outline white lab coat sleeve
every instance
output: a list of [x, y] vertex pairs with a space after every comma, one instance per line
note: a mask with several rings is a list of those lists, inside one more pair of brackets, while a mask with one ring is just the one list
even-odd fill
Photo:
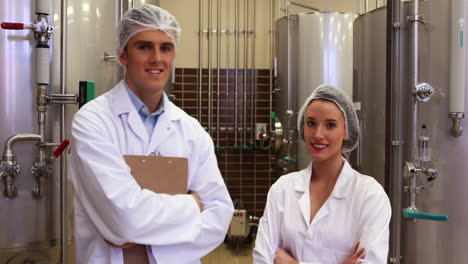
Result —
[[216, 248], [219, 244], [223, 242], [233, 215], [234, 207], [226, 186], [219, 169], [214, 149], [214, 145], [210, 136], [203, 130], [200, 137], [197, 141], [195, 149], [198, 157], [198, 166], [192, 180], [189, 185], [189, 191], [195, 194], [199, 197], [202, 204], [203, 210], [200, 215], [201, 222], [196, 238], [192, 241], [170, 246], [154, 247], [153, 250], [157, 263], [172, 263], [176, 260], [177, 263], [197, 263], [204, 256]]
[[[253, 251], [253, 264], [274, 264], [275, 252], [281, 248], [281, 236], [280, 232], [282, 223], [283, 202], [279, 196], [283, 196], [280, 189], [281, 185], [277, 181], [270, 189], [268, 193], [267, 200], [263, 216], [260, 219], [255, 243], [255, 247]], [[281, 177], [279, 181], [282, 181]]]
[[76, 113], [72, 126], [71, 182], [73, 183], [77, 196], [90, 219], [104, 239], [118, 245], [128, 242], [143, 244], [170, 244], [192, 242], [198, 237], [201, 224], [199, 209], [191, 195], [174, 195], [158, 194], [140, 187], [131, 175], [129, 167], [127, 166], [117, 145], [110, 134], [115, 128], [106, 113], [100, 114], [88, 110]]
[[363, 225], [360, 236], [360, 247], [365, 249], [365, 263], [370, 264], [386, 264], [389, 247], [389, 224], [391, 217], [391, 206], [388, 197], [380, 184], [373, 180], [372, 184], [368, 185], [367, 191], [361, 204], [362, 208], [361, 221]]

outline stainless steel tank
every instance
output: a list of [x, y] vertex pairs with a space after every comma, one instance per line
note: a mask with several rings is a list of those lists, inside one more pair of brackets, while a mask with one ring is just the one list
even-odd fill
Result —
[[[43, 0], [49, 3], [49, 22], [55, 27], [50, 41], [50, 83], [48, 87], [48, 94], [78, 94], [79, 81], [91, 81], [96, 83], [96, 96], [104, 93], [114, 86], [123, 76], [123, 72], [115, 59], [115, 36], [117, 24], [121, 16], [128, 8], [144, 3], [159, 5], [159, 0], [147, 1], [130, 1], [112, 0], [98, 1], [76, 0]], [[21, 170], [14, 182], [18, 190], [17, 197], [9, 199], [0, 194], [0, 263], [38, 263], [56, 263], [63, 258], [63, 263], [74, 263], [73, 258], [72, 188], [66, 184], [60, 188], [60, 172], [66, 173], [66, 162], [55, 161], [52, 176], [48, 180], [44, 198], [40, 200], [34, 199], [30, 192], [37, 184], [31, 173], [31, 168], [37, 156], [37, 147], [32, 142], [19, 142], [12, 147]], [[13, 134], [38, 133], [36, 110], [35, 41], [31, 30], [8, 31], [0, 29], [0, 57], [3, 67], [0, 76], [0, 153], [3, 153], [6, 140]], [[78, 107], [73, 105], [50, 104], [47, 108], [45, 132], [46, 142], [58, 142], [63, 138], [68, 138], [71, 120]], [[31, 25], [35, 20], [36, 1], [16, 1], [0, 0], [0, 22], [19, 22]], [[60, 221], [64, 221], [67, 228], [61, 229]], [[67, 238], [65, 242], [61, 241], [61, 236], [66, 234]], [[63, 250], [66, 246], [70, 249], [68, 253]], [[0, 186], [3, 193], [3, 182]], [[62, 194], [61, 189], [68, 191]]]
[[353, 83], [353, 97], [358, 115], [361, 132], [358, 146], [352, 155], [352, 164], [358, 170], [377, 179], [385, 187], [385, 147], [385, 126], [386, 110], [385, 106], [386, 100], [386, 88], [385, 84], [386, 76], [386, 26], [386, 15], [387, 9], [384, 7], [372, 11], [359, 16], [354, 23], [353, 50], [353, 70], [354, 76]]
[[[420, 136], [429, 137], [430, 161], [426, 162], [427, 167], [438, 169], [439, 175], [433, 182], [428, 182], [424, 175], [417, 175], [417, 187], [424, 185], [424, 189], [417, 192], [415, 205], [422, 212], [449, 216], [448, 222], [443, 222], [418, 219], [416, 221], [403, 219], [401, 210], [410, 206], [410, 194], [404, 190], [410, 183], [403, 175], [403, 162], [413, 160], [411, 120], [413, 99], [411, 78], [411, 34], [407, 18], [410, 17], [411, 3], [402, 1], [401, 32], [396, 39], [393, 34], [389, 42], [392, 46], [384, 47], [383, 39], [387, 40], [387, 29], [386, 8], [360, 16], [355, 22], [355, 58], [362, 58], [354, 63], [354, 71], [359, 74], [354, 86], [354, 100], [362, 102], [359, 114], [363, 127], [362, 150], [360, 156], [360, 168], [363, 173], [369, 174], [384, 182], [392, 200], [393, 213], [391, 229], [391, 250], [389, 256], [390, 263], [424, 264], [447, 263], [465, 263], [468, 258], [468, 208], [462, 204], [468, 199], [466, 190], [468, 183], [466, 173], [468, 166], [464, 161], [468, 154], [468, 138], [466, 131], [459, 137], [453, 137], [450, 133], [451, 122], [449, 118], [450, 76], [450, 61], [451, 17], [450, 13], [451, 1], [419, 1], [419, 13], [426, 22], [420, 26], [419, 39], [419, 81], [429, 83], [436, 92], [429, 101], [420, 104], [419, 121], [415, 128]], [[399, 57], [386, 57], [390, 49], [398, 51]], [[385, 69], [395, 71], [390, 74], [392, 79], [382, 76]], [[394, 131], [400, 131], [402, 138], [394, 138]], [[395, 69], [384, 65], [400, 64]], [[466, 126], [466, 118], [462, 122]], [[465, 102], [468, 97], [465, 92]], [[464, 112], [468, 109], [465, 104]], [[401, 155], [394, 154], [401, 151]], [[397, 164], [393, 170], [393, 164]]]
[[330, 84], [344, 90], [351, 96], [352, 92], [353, 32], [353, 22], [357, 15], [348, 13], [340, 13], [330, 12], [320, 13], [303, 13], [289, 16], [289, 24], [288, 17], [283, 17], [276, 22], [276, 86], [274, 98], [274, 108], [277, 116], [281, 121], [285, 139], [283, 146], [277, 154], [279, 166], [287, 169], [283, 172], [305, 168], [311, 160], [302, 140], [298, 140], [296, 124], [297, 114], [303, 102], [319, 84]]

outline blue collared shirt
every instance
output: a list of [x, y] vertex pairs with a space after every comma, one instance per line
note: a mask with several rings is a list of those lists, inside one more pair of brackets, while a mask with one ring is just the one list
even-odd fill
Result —
[[152, 135], [157, 122], [158, 118], [164, 111], [164, 100], [161, 100], [159, 107], [155, 112], [151, 113], [149, 112], [149, 108], [138, 98], [134, 92], [130, 89], [125, 81], [123, 81], [123, 83], [126, 89], [132, 103], [139, 114], [139, 115], [143, 122], [148, 133], [149, 139], [151, 140]]

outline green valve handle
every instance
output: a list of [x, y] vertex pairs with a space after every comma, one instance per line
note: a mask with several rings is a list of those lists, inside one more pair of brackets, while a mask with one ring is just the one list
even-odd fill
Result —
[[276, 116], [276, 112], [272, 111], [270, 114], [271, 119], [274, 119]]
[[438, 221], [448, 221], [448, 216], [444, 215], [439, 215], [426, 213], [418, 212], [415, 211], [410, 209], [405, 209], [403, 212], [403, 217], [406, 219], [424, 219]]
[[216, 146], [215, 149], [222, 150], [226, 149], [224, 148], [226, 147], [222, 147]]
[[79, 84], [79, 99], [78, 97], [79, 108], [80, 108], [85, 104], [95, 98], [95, 82], [89, 81], [80, 81]]
[[231, 148], [236, 149], [241, 149], [241, 147], [239, 146], [234, 146]]
[[286, 157], [282, 158], [283, 161], [288, 162], [297, 162], [297, 160], [292, 158]]

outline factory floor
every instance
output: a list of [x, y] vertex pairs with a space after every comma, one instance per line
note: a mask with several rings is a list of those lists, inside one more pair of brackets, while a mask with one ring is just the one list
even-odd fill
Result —
[[252, 255], [252, 251], [255, 244], [244, 244], [239, 246], [239, 249], [237, 249], [237, 246], [231, 246], [227, 243], [223, 243], [212, 252], [206, 256], [201, 260], [202, 264], [252, 264], [253, 262]]

